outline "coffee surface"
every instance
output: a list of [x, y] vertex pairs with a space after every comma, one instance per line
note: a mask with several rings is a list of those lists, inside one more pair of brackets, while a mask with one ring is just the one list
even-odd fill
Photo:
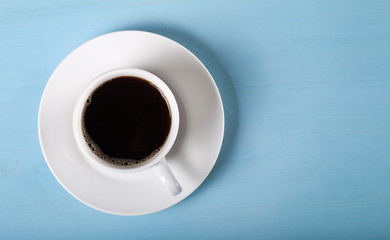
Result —
[[123, 166], [129, 166], [140, 163], [149, 159], [162, 147], [166, 140], [171, 127], [171, 116], [169, 106], [164, 96], [157, 87], [144, 79], [133, 77], [124, 76], [115, 78], [104, 83], [94, 90], [86, 102], [82, 117], [82, 126], [84, 137], [91, 150], [102, 159], [112, 164]]

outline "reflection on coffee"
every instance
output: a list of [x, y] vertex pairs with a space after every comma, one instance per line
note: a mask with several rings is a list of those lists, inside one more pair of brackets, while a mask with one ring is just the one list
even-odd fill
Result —
[[171, 115], [169, 106], [164, 96], [156, 86], [143, 79], [134, 77], [122, 76], [107, 81], [95, 89], [86, 102], [84, 108], [82, 116], [82, 129], [85, 140], [93, 152], [99, 157], [109, 163], [121, 166], [132, 166], [143, 162], [154, 156], [164, 144], [168, 136], [171, 126]]

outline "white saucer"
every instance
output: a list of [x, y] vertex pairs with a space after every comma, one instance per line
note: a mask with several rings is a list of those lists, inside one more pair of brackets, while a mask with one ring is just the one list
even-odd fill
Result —
[[[224, 116], [222, 102], [216, 85], [205, 66], [188, 50], [179, 44], [165, 37], [151, 33], [139, 31], [122, 31], [102, 35], [85, 43], [73, 51], [61, 62], [52, 75], [45, 89], [41, 100], [38, 123], [39, 135], [42, 150], [48, 165], [55, 177], [69, 193], [82, 202], [91, 207], [104, 212], [121, 215], [139, 215], [151, 213], [165, 209], [181, 201], [193, 192], [205, 179], [213, 167], [218, 156], [222, 144], [224, 128]], [[88, 83], [98, 75], [109, 70], [124, 67], [129, 67], [143, 69], [157, 75], [170, 87], [178, 102], [180, 114], [180, 124], [179, 134], [174, 146], [167, 156], [168, 162], [173, 172], [183, 188], [183, 192], [176, 196], [171, 195], [154, 172], [150, 169], [141, 172], [118, 176], [114, 175], [106, 175], [92, 167], [82, 156], [75, 142], [72, 127], [72, 115], [76, 100]]]

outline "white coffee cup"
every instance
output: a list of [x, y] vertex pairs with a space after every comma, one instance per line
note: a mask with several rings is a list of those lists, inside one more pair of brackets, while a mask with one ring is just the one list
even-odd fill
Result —
[[[152, 168], [157, 175], [172, 194], [175, 195], [179, 194], [182, 190], [182, 188], [171, 171], [166, 160], [166, 156], [172, 147], [176, 139], [179, 127], [179, 112], [176, 100], [173, 94], [167, 85], [159, 78], [153, 74], [144, 70], [132, 68], [121, 68], [109, 71], [102, 74], [93, 79], [89, 85], [84, 90], [76, 103], [73, 116], [73, 128], [77, 144], [87, 161], [88, 161], [96, 167], [103, 171], [114, 171], [119, 174], [130, 174]], [[153, 85], [158, 88], [165, 98], [169, 106], [171, 117], [171, 127], [166, 141], [157, 153], [149, 159], [138, 164], [124, 168], [106, 162], [92, 152], [83, 136], [82, 127], [82, 115], [85, 104], [89, 97], [96, 88], [105, 82], [120, 76], [130, 76], [140, 78], [150, 82]]]

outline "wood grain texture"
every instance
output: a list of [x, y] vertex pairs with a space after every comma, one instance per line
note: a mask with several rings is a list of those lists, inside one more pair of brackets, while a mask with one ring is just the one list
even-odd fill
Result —
[[[0, 1], [0, 239], [77, 239], [153, 239], [390, 239], [390, 7], [389, 1], [229, 1], [117, 1]], [[46, 83], [54, 69], [67, 54], [85, 41], [104, 33], [132, 29], [151, 31], [169, 37], [185, 46], [201, 59], [214, 77], [222, 95], [226, 116], [226, 134], [222, 151], [215, 167], [202, 186], [192, 195], [176, 206], [155, 214], [136, 217], [121, 217], [104, 214], [85, 206], [69, 195], [57, 182], [47, 167], [40, 149], [37, 131], [37, 120], [40, 98]]]

